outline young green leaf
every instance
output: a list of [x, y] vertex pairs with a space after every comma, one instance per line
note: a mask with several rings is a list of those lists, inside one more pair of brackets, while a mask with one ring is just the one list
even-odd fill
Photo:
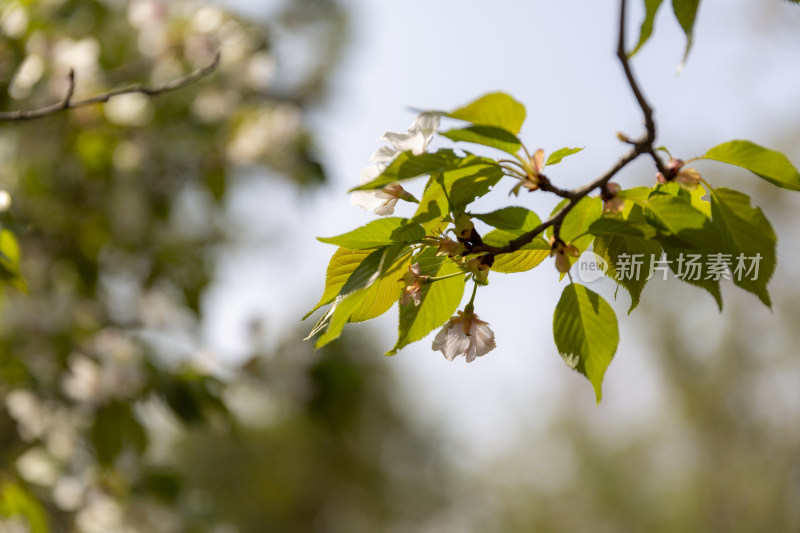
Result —
[[636, 54], [639, 50], [647, 41], [650, 37], [653, 31], [655, 18], [658, 10], [663, 0], [644, 0], [646, 14], [641, 26], [639, 39], [635, 47], [628, 55], [629, 58]]
[[472, 217], [482, 221], [487, 224], [498, 229], [514, 231], [515, 230], [530, 231], [541, 224], [540, 218], [533, 212], [523, 207], [515, 206], [510, 206], [485, 214], [471, 214]]
[[[563, 221], [560, 232], [560, 236], [563, 241], [569, 244], [573, 244], [581, 252], [585, 251], [592, 242], [593, 236], [588, 233], [590, 225], [602, 215], [602, 200], [598, 197], [587, 197], [581, 199], [566, 216]], [[556, 207], [551, 215], [552, 216], [558, 212], [568, 201], [563, 199]], [[552, 226], [546, 231], [549, 238], [552, 234]], [[575, 258], [570, 258], [573, 263]]]
[[450, 206], [453, 211], [458, 211], [462, 210], [476, 199], [485, 195], [503, 178], [503, 172], [499, 167], [492, 165], [488, 166], [476, 166], [463, 169], [448, 171], [443, 174], [443, 182], [448, 189], [448, 194], [450, 202]]
[[361, 306], [365, 299], [368, 291], [361, 289], [344, 296], [340, 296], [334, 301], [334, 305], [326, 315], [327, 319], [327, 324], [318, 324], [312, 333], [314, 333], [326, 325], [328, 326], [325, 331], [318, 339], [315, 345], [315, 349], [319, 349], [341, 336], [341, 332], [355, 310]]
[[408, 270], [411, 260], [411, 254], [407, 253], [396, 262], [369, 287], [361, 304], [356, 306], [349, 318], [350, 322], [361, 322], [377, 317], [389, 310], [400, 297], [403, 289], [403, 276]]
[[702, 261], [704, 256], [695, 248], [688, 248], [664, 243], [664, 261], [668, 266], [671, 272], [682, 282], [704, 289], [714, 298], [720, 312], [723, 308], [722, 296], [720, 286], [720, 280], [709, 277]]
[[521, 149], [521, 141], [513, 134], [504, 129], [491, 126], [480, 126], [476, 125], [461, 129], [454, 129], [440, 134], [454, 141], [474, 143], [498, 149], [514, 155]]
[[[446, 322], [456, 311], [463, 295], [465, 284], [464, 276], [456, 276], [423, 285], [420, 297], [420, 305], [399, 305], [399, 334], [397, 343], [386, 355], [394, 355], [399, 350], [410, 343], [421, 339]], [[449, 258], [435, 255], [436, 249], [428, 248], [412, 260], [420, 264], [420, 274], [434, 277], [439, 277], [459, 272], [460, 268]]]
[[349, 277], [339, 292], [339, 296], [345, 296], [370, 286], [380, 277], [388, 272], [394, 264], [398, 257], [406, 254], [409, 249], [401, 244], [394, 244], [394, 245], [382, 247], [374, 251], [358, 265]]
[[[410, 151], [404, 152], [395, 157], [386, 169], [377, 177], [371, 181], [352, 188], [348, 192], [379, 189], [394, 183], [411, 179], [456, 167], [465, 159], [458, 156], [451, 149], [441, 149], [436, 152], [415, 155]], [[480, 159], [473, 156], [472, 159]]]
[[593, 244], [594, 252], [605, 260], [608, 267], [606, 274], [627, 290], [631, 297], [631, 305], [628, 311], [628, 315], [638, 306], [642, 291], [662, 254], [662, 247], [657, 241], [641, 236], [635, 236], [624, 233], [608, 234], [596, 237]]
[[677, 20], [684, 32], [687, 40], [682, 65], [686, 63], [693, 41], [693, 33], [696, 16], [699, 6], [700, 0], [672, 0], [673, 11]]
[[584, 149], [583, 147], [579, 148], [572, 148], [564, 147], [550, 154], [546, 161], [545, 166], [551, 166], [560, 163], [564, 158], [577, 153]]
[[635, 237], [648, 239], [652, 239], [656, 234], [656, 230], [650, 225], [632, 220], [603, 216], [593, 222], [588, 229], [589, 233], [596, 236], [614, 237], [618, 236], [627, 237]]
[[395, 243], [408, 243], [422, 239], [425, 235], [424, 229], [418, 224], [401, 217], [385, 217], [371, 222], [363, 226], [342, 235], [327, 238], [321, 237], [316, 238], [321, 242], [334, 245], [351, 250], [368, 249]]
[[742, 193], [726, 188], [711, 189], [712, 217], [722, 238], [722, 250], [730, 256], [733, 282], [738, 286], [758, 296], [761, 301], [770, 308], [771, 302], [766, 286], [774, 271], [776, 262], [776, 236], [773, 229], [759, 207], [751, 207], [749, 197]]
[[[497, 255], [491, 268], [492, 271], [503, 273], [516, 273], [531, 270], [544, 261], [550, 254], [550, 244], [539, 235], [529, 243], [514, 252]], [[494, 246], [503, 246], [524, 233], [523, 231], [494, 230], [485, 235], [483, 239], [484, 243]]]
[[660, 230], [657, 238], [662, 244], [692, 249], [703, 252], [710, 252], [717, 251], [720, 239], [718, 231], [710, 219], [703, 213], [692, 205], [691, 197], [687, 198], [665, 194], [652, 195], [648, 201], [645, 210], [645, 217], [648, 223]]
[[485, 95], [465, 106], [446, 114], [447, 117], [463, 120], [477, 125], [495, 127], [505, 130], [514, 135], [518, 134], [526, 116], [525, 106], [507, 94], [498, 92]]
[[324, 291], [319, 301], [303, 318], [304, 321], [319, 308], [332, 302], [339, 293], [347, 280], [356, 268], [371, 252], [367, 250], [350, 250], [343, 248], [339, 248], [334, 254], [329, 263], [326, 274], [326, 278]]
[[782, 153], [768, 149], [746, 140], [734, 140], [711, 148], [703, 157], [737, 166], [749, 170], [758, 176], [784, 189], [800, 190], [800, 173]]
[[567, 365], [585, 376], [593, 386], [598, 404], [602, 397], [602, 379], [617, 349], [619, 338], [617, 318], [611, 306], [597, 294], [582, 286], [572, 283], [565, 288], [555, 310], [554, 317], [554, 339], [559, 352]]

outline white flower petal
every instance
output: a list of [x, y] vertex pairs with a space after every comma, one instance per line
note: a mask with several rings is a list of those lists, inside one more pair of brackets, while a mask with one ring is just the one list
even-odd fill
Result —
[[350, 201], [351, 205], [356, 205], [367, 211], [374, 211], [382, 206], [387, 201], [384, 199], [378, 198], [375, 191], [356, 191], [351, 194]]
[[375, 151], [372, 155], [370, 160], [374, 163], [381, 163], [385, 164], [390, 162], [397, 155], [397, 151], [390, 147], [386, 146], [382, 146]]
[[476, 351], [476, 356], [479, 357], [484, 355], [495, 348], [496, 346], [494, 334], [486, 322], [480, 321], [474, 318], [471, 330], [471, 335], [473, 338], [473, 345]]
[[374, 209], [373, 213], [377, 215], [382, 216], [390, 215], [394, 213], [394, 208], [398, 201], [399, 200], [395, 198], [388, 200], [384, 200], [382, 204]]
[[452, 318], [437, 335], [432, 346], [434, 350], [442, 351], [444, 357], [450, 361], [454, 360], [456, 356], [465, 354], [470, 345], [470, 338], [464, 334], [461, 322], [454, 323]]
[[420, 131], [427, 139], [426, 145], [429, 143], [433, 135], [438, 129], [440, 121], [440, 113], [432, 112], [423, 112], [418, 115], [410, 127], [408, 132], [413, 132]]

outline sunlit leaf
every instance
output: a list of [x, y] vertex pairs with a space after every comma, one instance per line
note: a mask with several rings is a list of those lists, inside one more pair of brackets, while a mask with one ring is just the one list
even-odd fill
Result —
[[507, 230], [519, 230], [528, 231], [533, 229], [541, 224], [540, 218], [533, 212], [526, 208], [517, 206], [510, 206], [485, 214], [471, 214], [472, 217], [498, 229]]
[[[455, 276], [450, 278], [423, 285], [420, 297], [420, 305], [399, 305], [399, 333], [397, 343], [386, 355], [392, 355], [409, 343], [422, 339], [432, 331], [446, 322], [456, 311], [463, 295], [465, 284], [465, 276]], [[460, 268], [448, 258], [443, 256], [435, 256], [435, 249], [427, 249], [414, 259], [420, 266], [420, 273], [427, 276], [438, 277], [459, 272]]]
[[372, 252], [368, 250], [350, 250], [343, 248], [339, 248], [334, 254], [329, 263], [326, 274], [325, 289], [319, 301], [302, 319], [304, 320], [309, 317], [312, 313], [321, 307], [332, 302], [356, 267]]
[[[491, 270], [503, 273], [514, 273], [527, 271], [536, 267], [550, 255], [550, 244], [538, 235], [530, 242], [514, 252], [496, 255]], [[486, 234], [482, 239], [485, 244], [502, 247], [526, 232], [522, 230], [503, 230], [497, 229]]]
[[348, 192], [379, 189], [396, 182], [408, 180], [438, 172], [451, 168], [457, 167], [462, 158], [458, 156], [450, 149], [442, 149], [436, 152], [415, 155], [410, 151], [400, 153], [378, 177], [371, 181], [353, 188]]
[[638, 52], [641, 47], [645, 44], [652, 34], [653, 31], [655, 18], [658, 10], [663, 0], [644, 0], [646, 14], [641, 26], [639, 39], [633, 50], [629, 53], [629, 57], [631, 57]]
[[356, 250], [373, 248], [394, 243], [409, 243], [423, 238], [425, 234], [424, 229], [418, 224], [411, 222], [407, 218], [395, 217], [385, 217], [373, 221], [359, 228], [338, 236], [325, 238], [321, 237], [316, 238], [321, 242], [352, 250]]
[[[712, 218], [722, 238], [722, 250], [731, 256], [732, 281], [740, 287], [757, 295], [765, 305], [772, 306], [766, 286], [774, 271], [776, 262], [776, 234], [760, 208], [751, 206], [749, 197], [742, 193], [726, 188], [711, 189]], [[757, 264], [757, 271], [747, 272], [753, 264]]]
[[584, 149], [583, 147], [579, 148], [572, 148], [564, 147], [550, 154], [546, 161], [545, 166], [549, 166], [557, 164], [561, 162], [564, 158], [577, 153]]
[[604, 375], [617, 349], [619, 338], [617, 318], [611, 306], [597, 294], [582, 286], [572, 283], [565, 288], [554, 312], [554, 339], [560, 354], [568, 366], [587, 377], [594, 389], [598, 404], [602, 397], [602, 383]]
[[349, 320], [353, 322], [360, 322], [377, 317], [389, 310], [396, 301], [400, 298], [404, 284], [403, 276], [408, 270], [411, 260], [411, 254], [407, 253], [400, 260], [396, 262], [369, 287], [362, 303], [354, 308]]
[[612, 234], [609, 233], [596, 237], [593, 243], [594, 252], [605, 260], [608, 268], [606, 274], [629, 292], [631, 299], [631, 305], [628, 311], [629, 314], [638, 306], [643, 289], [647, 283], [652, 271], [662, 254], [662, 247], [658, 242], [642, 235], [636, 236], [624, 233]]
[[518, 134], [525, 119], [526, 113], [524, 105], [517, 101], [508, 94], [498, 92], [485, 95], [467, 105], [447, 114], [449, 117], [470, 122], [476, 125], [500, 128], [509, 132], [514, 135]]
[[779, 152], [768, 149], [746, 140], [733, 140], [719, 145], [709, 150], [704, 157], [710, 159], [730, 164], [749, 170], [760, 177], [782, 188], [793, 190], [800, 190], [800, 174], [786, 156]]
[[476, 125], [465, 128], [450, 130], [440, 134], [454, 141], [468, 142], [482, 145], [498, 149], [515, 155], [521, 148], [521, 142], [515, 135], [504, 129], [496, 127]]
[[695, 20], [700, 2], [700, 0], [672, 0], [673, 11], [675, 16], [686, 36], [686, 45], [682, 65], [686, 63], [693, 41], [693, 36]]

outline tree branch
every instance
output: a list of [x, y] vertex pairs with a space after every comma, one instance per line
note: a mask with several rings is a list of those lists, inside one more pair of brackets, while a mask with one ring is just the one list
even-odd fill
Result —
[[139, 84], [124, 88], [109, 91], [90, 98], [74, 101], [72, 100], [75, 87], [75, 72], [71, 69], [68, 76], [68, 85], [66, 93], [60, 102], [36, 109], [7, 112], [0, 112], [0, 121], [22, 121], [38, 119], [58, 113], [65, 110], [109, 101], [113, 97], [125, 94], [140, 93], [149, 96], [155, 96], [173, 91], [187, 86], [209, 75], [216, 70], [220, 60], [220, 54], [218, 50], [212, 61], [207, 65], [184, 76], [156, 86], [147, 86]]
[[546, 178], [540, 185], [540, 189], [569, 200], [565, 206], [543, 223], [510, 242], [505, 246], [499, 247], [483, 244], [477, 245], [470, 250], [471, 254], [485, 252], [492, 256], [516, 251], [533, 241], [533, 239], [544, 232], [548, 227], [552, 226], [554, 235], [557, 239], [561, 224], [566, 216], [581, 199], [597, 188], [603, 189], [618, 172], [641, 155], [646, 154], [652, 158], [659, 172], [666, 175], [667, 171], [661, 159], [656, 153], [653, 143], [656, 137], [656, 128], [653, 109], [648, 103], [635, 78], [625, 51], [626, 0], [620, 0], [620, 11], [617, 56], [621, 63], [627, 81], [644, 116], [645, 133], [638, 139], [631, 142], [632, 148], [616, 162], [617, 163], [596, 179], [580, 187], [570, 190], [560, 189], [554, 186]]

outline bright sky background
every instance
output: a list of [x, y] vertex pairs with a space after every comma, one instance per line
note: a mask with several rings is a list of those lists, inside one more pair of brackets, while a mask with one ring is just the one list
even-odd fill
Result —
[[[350, 205], [345, 191], [357, 182], [360, 168], [367, 165], [383, 130], [405, 131], [415, 116], [408, 108], [453, 109], [487, 92], [503, 90], [526, 104], [529, 116], [520, 136], [530, 149], [544, 148], [548, 153], [563, 146], [586, 146], [585, 150], [547, 173], [557, 184], [570, 187], [585, 183], [609, 168], [626, 149], [614, 136], [618, 130], [637, 137], [642, 131], [642, 118], [615, 57], [618, 2], [591, 0], [550, 1], [406, 0], [350, 0], [352, 32], [350, 47], [333, 83], [331, 101], [313, 120], [330, 183], [319, 194], [299, 197], [294, 189], [269, 180], [247, 179], [230, 204], [240, 220], [253, 228], [243, 237], [241, 249], [223, 261], [222, 282], [206, 301], [211, 320], [210, 339], [218, 351], [233, 356], [242, 353], [246, 321], [255, 316], [264, 318], [268, 335], [280, 340], [322, 293], [326, 264], [334, 248], [313, 238], [339, 234], [370, 221], [373, 216]], [[615, 303], [610, 281], [591, 285], [613, 304], [620, 322], [621, 345], [604, 383], [604, 402], [595, 409], [591, 385], [564, 365], [552, 341], [552, 313], [561, 291], [551, 260], [530, 272], [513, 275], [491, 274], [491, 286], [478, 292], [475, 311], [495, 329], [497, 349], [470, 365], [461, 360], [451, 363], [429, 348], [433, 335], [389, 358], [374, 354], [400, 375], [417, 412], [451, 430], [466, 451], [488, 453], [517, 436], [516, 429], [547, 422], [565, 398], [607, 427], [648, 418], [659, 405], [658, 387], [645, 343], [634, 332], [643, 322], [626, 316], [629, 300], [623, 289]], [[656, 110], [660, 142], [676, 155], [688, 159], [725, 140], [744, 138], [786, 151], [774, 132], [794, 127], [800, 114], [800, 8], [778, 0], [707, 2], [701, 4], [694, 47], [685, 70], [677, 77], [685, 40], [666, 1], [662, 6], [653, 38], [632, 63], [645, 93]], [[395, 343], [397, 316], [394, 308], [373, 325], [378, 347], [385, 351]], [[654, 170], [643, 161], [628, 168], [618, 180], [624, 187], [653, 184]], [[725, 320], [708, 297], [693, 301], [692, 313], [710, 329]], [[529, 207], [545, 218], [556, 202], [549, 194], [522, 195], [511, 203]], [[481, 208], [484, 212], [506, 204], [512, 183], [503, 181]], [[629, 48], [637, 37], [642, 15], [639, 2], [632, 1], [629, 17]], [[261, 2], [232, 1], [259, 16]], [[716, 165], [707, 176], [714, 184], [724, 180], [723, 169]], [[676, 291], [697, 292], [672, 281]], [[405, 217], [414, 212], [410, 206], [396, 212]], [[754, 306], [754, 317], [770, 313]]]

